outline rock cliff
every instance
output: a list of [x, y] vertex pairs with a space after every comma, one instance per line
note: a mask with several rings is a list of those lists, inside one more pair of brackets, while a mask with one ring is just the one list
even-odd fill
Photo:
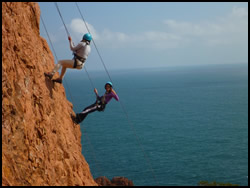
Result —
[[95, 179], [96, 183], [98, 183], [99, 186], [134, 186], [133, 182], [127, 178], [125, 177], [115, 177], [111, 179], [113, 180], [110, 180], [106, 177], [104, 176], [100, 176], [102, 177], [99, 177]]
[[45, 39], [41, 37], [39, 32], [40, 16], [40, 10], [37, 3], [25, 2], [2, 2], [2, 185], [15, 185], [19, 186], [40, 185], [97, 185], [92, 176], [88, 165], [81, 152], [82, 148], [81, 143], [81, 133], [79, 125], [74, 125], [71, 119], [72, 105], [66, 98], [65, 91], [63, 85], [53, 83], [44, 77], [44, 72], [50, 71], [54, 66], [54, 58]]

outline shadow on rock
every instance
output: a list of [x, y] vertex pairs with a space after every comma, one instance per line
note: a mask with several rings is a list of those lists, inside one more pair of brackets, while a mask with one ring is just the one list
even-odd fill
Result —
[[47, 87], [50, 92], [50, 97], [51, 99], [53, 95], [54, 83], [53, 81], [46, 77], [45, 78], [45, 82]]

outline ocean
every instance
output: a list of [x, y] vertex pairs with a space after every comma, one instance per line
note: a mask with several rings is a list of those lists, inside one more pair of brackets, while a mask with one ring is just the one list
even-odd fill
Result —
[[[127, 70], [115, 70], [109, 71], [115, 90], [119, 96], [121, 103], [112, 99], [103, 112], [95, 112], [88, 115], [81, 125], [82, 139], [82, 152], [89, 165], [93, 177], [105, 176], [111, 179], [116, 176], [123, 176], [133, 181], [134, 185], [142, 186], [155, 185], [175, 186], [179, 185], [194, 186], [198, 185], [200, 181], [212, 181], [242, 185], [248, 185], [248, 64], [237, 64], [233, 65], [214, 65], [192, 66], [158, 68]], [[95, 102], [95, 95], [91, 84], [84, 69], [80, 71], [74, 70], [66, 72], [64, 84], [68, 100], [73, 103], [75, 113], [79, 112], [89, 105]], [[101, 96], [105, 92], [104, 85], [109, 79], [104, 69], [103, 71], [88, 71], [92, 81]]]

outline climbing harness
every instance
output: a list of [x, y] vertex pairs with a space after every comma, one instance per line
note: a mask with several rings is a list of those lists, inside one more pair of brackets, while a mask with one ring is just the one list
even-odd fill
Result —
[[101, 101], [103, 100], [100, 100], [96, 101], [97, 110], [100, 111], [104, 112], [103, 111], [105, 110], [106, 104]]
[[82, 69], [83, 65], [84, 64], [86, 59], [79, 56], [75, 53], [73, 53], [74, 57], [73, 56], [74, 61], [74, 65], [73, 68], [78, 68], [79, 66], [79, 69]]
[[102, 97], [98, 97], [97, 95], [96, 104], [98, 111], [104, 111], [106, 104], [105, 100], [106, 94], [106, 92]]

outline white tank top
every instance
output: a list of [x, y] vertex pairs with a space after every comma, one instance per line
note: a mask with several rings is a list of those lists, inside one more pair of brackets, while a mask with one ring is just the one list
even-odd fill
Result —
[[86, 42], [81, 42], [77, 44], [79, 45], [75, 46], [74, 45], [72, 41], [70, 41], [70, 48], [74, 53], [83, 58], [87, 59], [88, 56], [91, 50], [90, 44], [89, 46]]

